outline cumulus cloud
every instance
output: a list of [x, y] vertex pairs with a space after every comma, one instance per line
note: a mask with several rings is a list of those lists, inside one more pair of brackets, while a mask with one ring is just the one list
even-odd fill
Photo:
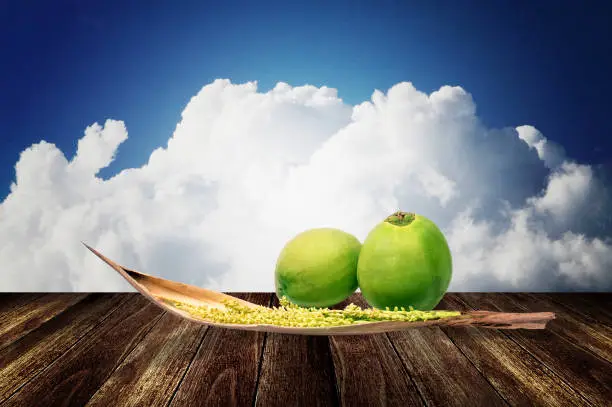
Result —
[[146, 166], [126, 169], [106, 181], [97, 176], [99, 170], [109, 165], [128, 132], [122, 121], [111, 120], [88, 127], [70, 161], [56, 146], [43, 141], [26, 149], [15, 166], [16, 178], [7, 197], [0, 205], [0, 289], [7, 291], [117, 291], [131, 288], [80, 244], [81, 239], [124, 265], [159, 276], [219, 290], [236, 291], [272, 291], [275, 260], [286, 241], [303, 230], [316, 227], [338, 227], [363, 240], [371, 228], [396, 209], [414, 211], [433, 219], [445, 232], [453, 253], [454, 269], [451, 291], [488, 291], [611, 290], [612, 244], [608, 237], [610, 195], [594, 168], [571, 161], [564, 150], [530, 126], [499, 129], [486, 128], [478, 118], [474, 101], [464, 88], [445, 86], [430, 94], [419, 92], [411, 83], [399, 83], [385, 92], [374, 90], [371, 99], [353, 107], [343, 102], [333, 88], [279, 84], [267, 92], [258, 92], [256, 83], [234, 84], [227, 80], [215, 80], [191, 99], [166, 147], [153, 150]]

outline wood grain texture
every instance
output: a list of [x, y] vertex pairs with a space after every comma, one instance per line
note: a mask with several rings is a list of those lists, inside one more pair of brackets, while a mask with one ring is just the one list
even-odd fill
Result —
[[0, 370], [2, 378], [0, 382], [0, 403], [17, 391], [40, 372], [53, 362], [94, 328], [128, 298], [124, 295], [118, 294], [91, 294], [85, 299], [54, 318], [50, 320], [18, 341], [14, 342], [0, 351]]
[[[556, 294], [569, 294], [573, 296], [579, 296], [585, 300], [590, 302], [595, 305], [610, 310], [612, 309], [612, 292], [576, 292], [572, 293], [553, 293]], [[536, 295], [540, 295], [539, 293]]]
[[[267, 333], [261, 365], [258, 386], [256, 391], [255, 406], [324, 406], [337, 405], [338, 401], [335, 386], [333, 364], [328, 338], [324, 336], [314, 336], [294, 335], [275, 333]], [[273, 306], [279, 306], [278, 298], [273, 294]]]
[[113, 373], [93, 396], [87, 406], [164, 406], [168, 404], [175, 389], [178, 385], [206, 331], [206, 327], [191, 322], [169, 313], [165, 313], [146, 336]]
[[[344, 406], [364, 405], [371, 406], [423, 406], [424, 402], [411, 378], [411, 372], [408, 372], [396, 354], [392, 344], [386, 334], [381, 333], [364, 336], [338, 336], [330, 337], [331, 346], [340, 404]], [[355, 294], [344, 303], [353, 303], [362, 307], [368, 306], [360, 295]]]
[[65, 294], [47, 294], [38, 296], [24, 304], [0, 314], [0, 350], [32, 331], [73, 305], [85, 298], [88, 294]]
[[[441, 328], [461, 351], [487, 379], [504, 399], [512, 405], [565, 406], [586, 406], [590, 404], [569, 386], [558, 378], [553, 372], [521, 347], [499, 331], [480, 329], [469, 327], [461, 328], [443, 327]], [[438, 306], [439, 309], [448, 309], [465, 310], [469, 309], [466, 304], [457, 298], [455, 294], [447, 294]]]
[[[242, 331], [197, 325], [165, 312], [137, 293], [104, 294], [33, 294], [0, 294], [0, 331], [10, 340], [0, 352], [0, 406], [109, 405], [140, 405], [145, 406], [292, 405], [449, 405], [490, 406], [503, 405], [609, 406], [612, 366], [608, 360], [610, 328], [606, 321], [611, 296], [602, 294], [448, 294], [438, 308], [465, 310], [475, 308], [503, 312], [553, 311], [558, 315], [545, 330], [504, 330], [469, 327], [428, 327], [388, 333], [326, 337]], [[240, 294], [241, 299], [265, 305], [274, 297], [271, 293]], [[356, 295], [336, 308], [342, 308], [351, 301], [363, 306], [361, 295]]]
[[542, 294], [538, 293], [537, 297], [549, 299], [561, 306], [568, 312], [577, 313], [579, 317], [605, 324], [610, 327], [612, 324], [612, 293], [550, 293]]
[[13, 310], [22, 306], [45, 294], [40, 293], [0, 293], [0, 319], [7, 311]]
[[5, 402], [2, 406], [31, 406], [35, 405], [48, 406], [60, 405], [65, 406], [81, 406], [85, 404], [129, 353], [159, 319], [162, 314], [161, 310], [140, 295], [129, 294], [131, 298], [97, 326], [94, 332], [65, 353], [36, 377]]
[[[189, 368], [171, 400], [171, 406], [190, 406], [199, 405], [203, 406], [252, 405], [254, 397], [265, 333], [230, 330], [216, 327], [209, 327], [194, 357], [187, 360], [191, 362]], [[246, 294], [232, 293], [240, 298], [261, 305], [270, 305], [271, 293], [252, 293]]]
[[412, 329], [401, 332], [393, 332], [388, 334], [400, 358], [411, 374], [420, 393], [425, 400], [428, 406], [503, 406], [508, 405], [495, 389], [461, 352], [438, 326], [428, 328]]
[[569, 311], [567, 308], [547, 299], [542, 296], [523, 293], [503, 294], [521, 309], [528, 310], [536, 309], [546, 311], [553, 311], [557, 313], [557, 318], [549, 323], [548, 329], [552, 332], [557, 333], [577, 345], [612, 363], [612, 328], [604, 324], [594, 321], [587, 322], [581, 314]]
[[[612, 400], [612, 365], [577, 346], [552, 330], [545, 330], [541, 331], [503, 331], [504, 334], [513, 340], [550, 369], [586, 399], [596, 405], [603, 405]], [[520, 312], [521, 308], [517, 303], [511, 300], [514, 295], [499, 295], [467, 293], [458, 297], [472, 307], [477, 309], [513, 311]]]

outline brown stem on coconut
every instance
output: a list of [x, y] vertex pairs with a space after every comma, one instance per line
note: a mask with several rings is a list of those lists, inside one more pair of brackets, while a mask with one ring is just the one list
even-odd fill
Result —
[[410, 224], [414, 221], [416, 216], [415, 213], [409, 212], [397, 211], [391, 215], [386, 218], [385, 221], [396, 226], [406, 226]]

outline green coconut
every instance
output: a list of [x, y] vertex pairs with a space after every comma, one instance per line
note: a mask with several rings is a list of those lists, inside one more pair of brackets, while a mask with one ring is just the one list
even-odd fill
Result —
[[418, 310], [432, 310], [441, 300], [449, 286], [452, 275], [452, 262], [450, 249], [444, 235], [434, 223], [424, 216], [400, 211], [389, 216], [369, 233], [363, 244], [358, 262], [357, 275], [359, 287], [365, 300], [372, 306], [377, 308], [394, 307], [412, 307]]
[[357, 288], [357, 267], [361, 244], [357, 238], [350, 234], [338, 229], [330, 228], [320, 228], [304, 231], [288, 242], [282, 250], [277, 261], [275, 272], [275, 279], [276, 293], [279, 298], [285, 297], [292, 303], [305, 307], [328, 307], [341, 302], [348, 298]]

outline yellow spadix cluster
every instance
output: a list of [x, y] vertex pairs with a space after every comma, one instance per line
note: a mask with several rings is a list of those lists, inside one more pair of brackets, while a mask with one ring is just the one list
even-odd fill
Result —
[[225, 309], [202, 306], [196, 306], [175, 301], [170, 301], [174, 306], [191, 314], [195, 317], [211, 322], [227, 324], [260, 325], [269, 325], [295, 327], [330, 327], [382, 321], [404, 321], [411, 322], [432, 320], [457, 316], [461, 312], [449, 311], [421, 311], [412, 309], [408, 310], [396, 307], [392, 310], [387, 307], [385, 310], [370, 308], [363, 309], [352, 303], [341, 310], [334, 310], [327, 308], [305, 308], [289, 302], [286, 298], [282, 296], [279, 307], [273, 307], [259, 306], [252, 308], [233, 300], [223, 301]]

